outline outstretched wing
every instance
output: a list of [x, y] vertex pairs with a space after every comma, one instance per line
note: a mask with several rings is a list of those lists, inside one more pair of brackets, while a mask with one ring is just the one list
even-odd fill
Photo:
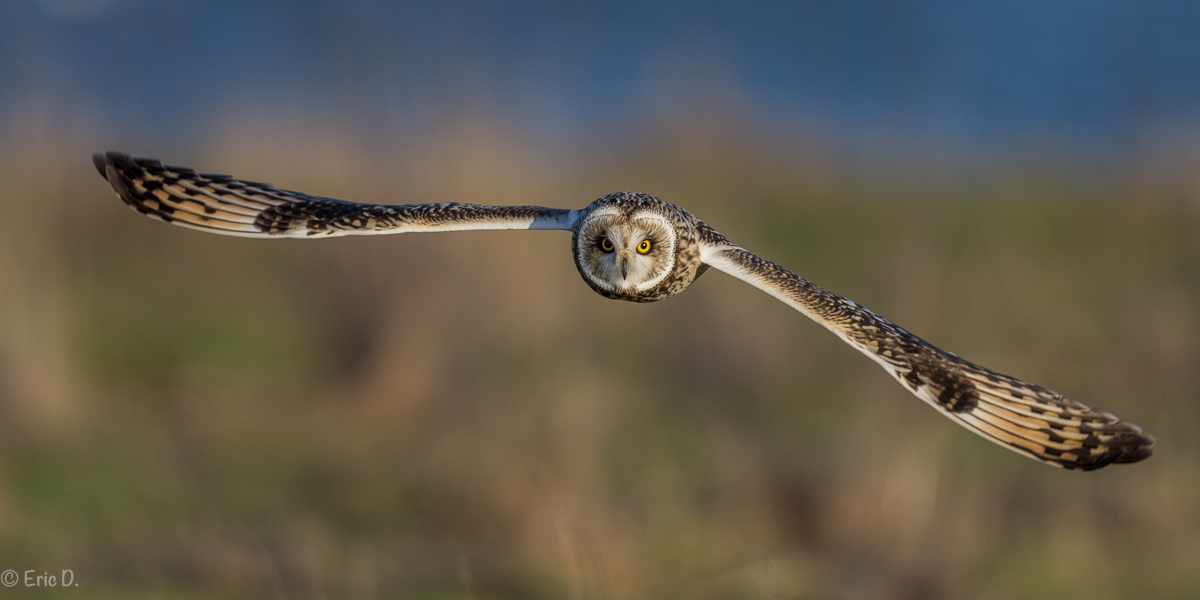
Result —
[[1029, 457], [1067, 469], [1091, 471], [1112, 463], [1133, 463], [1150, 457], [1155, 440], [1135, 425], [1106, 412], [1090, 408], [1039, 385], [1028, 383], [971, 363], [934, 346], [850, 300], [826, 290], [769, 261], [735, 245], [706, 225], [701, 223], [702, 262], [753, 285], [808, 316], [881, 365], [906, 388], [946, 416], [987, 439]]
[[269, 184], [238, 180], [225, 175], [199, 173], [191, 169], [165, 165], [157, 160], [131, 157], [121, 152], [93, 155], [95, 166], [126, 204], [135, 210], [156, 219], [194, 229], [228, 235], [255, 237], [324, 237], [345, 235], [493, 229], [570, 229], [578, 211], [530, 206], [489, 206], [457, 203], [390, 205], [355, 203], [278, 189]]

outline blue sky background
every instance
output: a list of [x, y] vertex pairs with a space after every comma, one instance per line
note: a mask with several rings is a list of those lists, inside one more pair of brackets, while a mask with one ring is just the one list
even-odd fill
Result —
[[838, 2], [484, 2], [277, 1], [13, 0], [0, 23], [0, 116], [35, 104], [96, 120], [102, 132], [119, 131], [128, 138], [200, 135], [231, 112], [302, 114], [389, 136], [467, 110], [483, 110], [506, 119], [532, 137], [573, 143], [712, 106], [726, 107], [775, 134], [811, 136], [851, 149], [869, 146], [878, 138], [920, 141], [921, 148], [953, 148], [981, 156], [1051, 143], [1099, 160], [1119, 159], [1129, 153], [1192, 144], [1200, 135], [1200, 3], [1183, 0], [1140, 1], [1088, 0], [1039, 1], [861, 0]]

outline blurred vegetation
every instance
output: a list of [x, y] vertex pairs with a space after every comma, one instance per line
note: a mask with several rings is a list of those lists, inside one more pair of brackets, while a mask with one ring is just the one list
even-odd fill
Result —
[[662, 129], [654, 146], [618, 143], [551, 154], [485, 118], [386, 146], [333, 130], [264, 131], [235, 126], [164, 160], [325, 195], [372, 202], [460, 201], [576, 207], [613, 190], [639, 189], [685, 206], [741, 244], [881, 313], [943, 348], [1138, 422], [1160, 441], [1150, 462], [1082, 474], [1059, 471], [1003, 450], [950, 423], [906, 393], [878, 367], [780, 303], [718, 272], [709, 273], [681, 296], [650, 306], [607, 301], [578, 280], [564, 232], [491, 232], [272, 242], [213, 236], [166, 226], [128, 212], [95, 173], [87, 156], [106, 142], [51, 126], [16, 128], [0, 148], [0, 218], [7, 226], [0, 248], [0, 568], [75, 571], [78, 589], [9, 589], [11, 597], [172, 598], [1188, 598], [1200, 597], [1200, 315], [1200, 208], [1195, 181], [1128, 168], [1091, 174], [1022, 163], [974, 173], [852, 168], [824, 161], [819, 148], [788, 148], [692, 122]]

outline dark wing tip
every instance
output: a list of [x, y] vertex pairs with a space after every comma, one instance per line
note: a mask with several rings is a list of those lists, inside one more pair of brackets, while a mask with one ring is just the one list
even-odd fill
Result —
[[1118, 420], [1109, 426], [1116, 434], [1108, 443], [1112, 448], [1113, 457], [1104, 464], [1125, 464], [1139, 462], [1152, 456], [1156, 438], [1143, 433], [1142, 429], [1138, 425], [1122, 420]]
[[123, 152], [115, 151], [108, 151], [104, 153], [93, 153], [93, 160], [97, 165], [105, 163], [119, 164], [133, 164], [138, 160]]
[[102, 165], [107, 165], [111, 164], [123, 168], [163, 168], [162, 162], [157, 159], [131, 156], [127, 153], [115, 151], [108, 151], [102, 154], [100, 153], [93, 153], [93, 162], [99, 170]]
[[94, 166], [106, 181], [108, 178], [106, 168], [108, 160], [105, 154], [99, 153], [94, 153], [92, 156]]
[[147, 159], [136, 159], [125, 153], [113, 151], [109, 151], [104, 153], [94, 153], [92, 157], [94, 165], [103, 178], [112, 182], [113, 178], [109, 170], [110, 166], [119, 169], [127, 169], [133, 167], [137, 167], [139, 163]]
[[1151, 436], [1143, 434], [1139, 434], [1131, 438], [1133, 447], [1124, 450], [1121, 455], [1115, 458], [1112, 462], [1118, 464], [1125, 464], [1138, 462], [1147, 459], [1153, 455], [1153, 447], [1157, 441]]
[[103, 154], [93, 153], [93, 163], [101, 175], [113, 188], [125, 203], [132, 205], [135, 203], [120, 175], [120, 168], [134, 164], [134, 160], [129, 155], [113, 151], [109, 151]]
[[1120, 420], [1116, 425], [1127, 426], [1129, 431], [1118, 436], [1106, 443], [1112, 447], [1102, 454], [1092, 456], [1085, 460], [1063, 464], [1064, 467], [1085, 471], [1097, 470], [1110, 464], [1127, 464], [1139, 462], [1153, 456], [1153, 447], [1156, 442], [1155, 438], [1141, 433], [1141, 429], [1135, 425]]

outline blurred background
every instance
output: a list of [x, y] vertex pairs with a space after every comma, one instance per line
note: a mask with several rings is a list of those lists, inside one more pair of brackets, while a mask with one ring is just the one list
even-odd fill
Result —
[[[615, 598], [1200, 598], [1200, 6], [1192, 2], [863, 0], [843, 2], [510, 2], [11, 0], [0, 18], [0, 339], [0, 570], [73, 571], [78, 588], [6, 588], [12, 598]], [[225, 238], [167, 226], [129, 212], [91, 166], [90, 153], [111, 149], [341, 199], [385, 203], [453, 201], [579, 207], [610, 191], [641, 190], [688, 208], [736, 242], [880, 313], [943, 348], [1139, 423], [1160, 442], [1151, 461], [1088, 473], [1061, 472], [990, 444], [936, 414], [853, 349], [768, 296], [717, 272], [679, 296], [651, 306], [605, 301], [579, 280], [563, 232], [478, 232], [304, 241]]]

